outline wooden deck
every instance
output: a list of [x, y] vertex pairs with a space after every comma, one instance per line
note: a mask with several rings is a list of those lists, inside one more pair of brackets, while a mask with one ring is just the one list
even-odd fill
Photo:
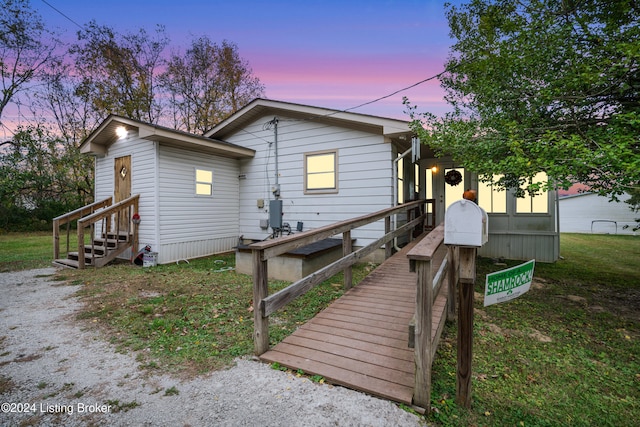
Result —
[[[400, 403], [411, 404], [414, 386], [414, 350], [408, 346], [408, 328], [415, 311], [416, 289], [416, 276], [410, 269], [406, 253], [418, 241], [416, 240], [388, 259], [356, 286], [273, 348], [260, 356], [263, 361], [271, 363], [275, 362], [293, 369], [299, 369], [310, 375], [321, 375], [328, 382], [361, 391]], [[437, 326], [444, 310], [434, 310], [433, 324]], [[434, 267], [436, 271], [442, 260], [441, 256]]]

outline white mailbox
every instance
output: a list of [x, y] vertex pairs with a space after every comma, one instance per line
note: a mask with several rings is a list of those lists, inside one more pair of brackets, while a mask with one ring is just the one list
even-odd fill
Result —
[[462, 199], [451, 204], [447, 209], [445, 215], [445, 222], [444, 243], [447, 245], [452, 245], [470, 247], [480, 247], [486, 243], [488, 239], [488, 217], [485, 211], [475, 203], [466, 199]]

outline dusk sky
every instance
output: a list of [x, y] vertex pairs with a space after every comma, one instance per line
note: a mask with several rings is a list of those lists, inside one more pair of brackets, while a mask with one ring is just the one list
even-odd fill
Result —
[[[31, 0], [32, 6], [40, 12], [46, 24], [63, 32], [65, 39], [73, 41], [78, 28], [73, 22], [83, 25], [94, 19], [98, 24], [110, 26], [121, 32], [143, 28], [153, 32], [156, 24], [162, 24], [171, 38], [171, 47], [186, 50], [192, 38], [204, 35], [218, 43], [225, 39], [238, 45], [240, 56], [248, 61], [254, 73], [264, 85], [266, 98], [338, 109], [351, 108], [395, 92], [441, 72], [451, 44], [443, 1], [427, 0], [276, 0], [272, 1], [240, 0], [235, 1], [203, 0], [112, 0], [106, 3], [83, 0]], [[406, 119], [401, 97], [406, 96], [422, 110], [440, 114], [448, 110], [438, 80], [433, 80], [384, 100], [353, 110], [359, 113]]]

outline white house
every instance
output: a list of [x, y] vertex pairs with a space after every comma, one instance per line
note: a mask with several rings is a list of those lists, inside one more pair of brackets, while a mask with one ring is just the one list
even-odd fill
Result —
[[[524, 200], [512, 198], [511, 193], [495, 191], [479, 182], [475, 176], [446, 158], [436, 158], [427, 147], [419, 145], [412, 151], [412, 133], [406, 121], [257, 98], [203, 136], [198, 136], [111, 115], [82, 143], [81, 152], [96, 156], [96, 201], [115, 194], [119, 200], [130, 194], [140, 194], [140, 245], [150, 244], [158, 254], [158, 263], [164, 263], [231, 250], [241, 241], [248, 242], [270, 238], [273, 234], [303, 231], [380, 210], [417, 197], [434, 199], [436, 223], [443, 221], [446, 206], [459, 199], [466, 188], [478, 189], [478, 202], [489, 214], [489, 242], [479, 252], [486, 256], [554, 262], [559, 256], [559, 243], [555, 191]], [[356, 247], [365, 245], [383, 234], [385, 224], [381, 221], [353, 231]], [[445, 182], [445, 174], [453, 169], [459, 171], [462, 180], [456, 187]], [[116, 137], [116, 128], [123, 126], [127, 131], [123, 137]], [[130, 188], [121, 189], [129, 175]]]
[[101, 200], [113, 195], [116, 203], [134, 194], [140, 194], [139, 211], [141, 218], [139, 229], [139, 241], [141, 246], [150, 245], [153, 251], [158, 252], [158, 263], [164, 263], [227, 251], [237, 244], [240, 231], [238, 226], [239, 162], [241, 158], [250, 158], [255, 154], [253, 150], [213, 139], [186, 133], [117, 116], [111, 115], [81, 144], [80, 152], [95, 156], [95, 200]]
[[631, 197], [625, 194], [619, 198], [620, 202], [610, 202], [608, 198], [591, 192], [586, 192], [559, 198], [560, 222], [560, 232], [584, 233], [629, 234], [638, 235], [632, 228], [636, 225], [635, 218], [640, 217], [640, 213], [635, 213], [630, 209], [630, 205], [624, 202]]

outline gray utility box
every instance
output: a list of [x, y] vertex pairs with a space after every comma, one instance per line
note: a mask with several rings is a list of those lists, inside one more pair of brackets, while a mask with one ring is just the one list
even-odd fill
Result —
[[451, 204], [447, 209], [445, 215], [445, 224], [444, 243], [447, 245], [453, 245], [467, 247], [482, 247], [488, 240], [488, 217], [485, 211], [472, 201], [462, 199]]
[[272, 229], [282, 229], [282, 200], [278, 199], [279, 200], [269, 200], [269, 223]]

